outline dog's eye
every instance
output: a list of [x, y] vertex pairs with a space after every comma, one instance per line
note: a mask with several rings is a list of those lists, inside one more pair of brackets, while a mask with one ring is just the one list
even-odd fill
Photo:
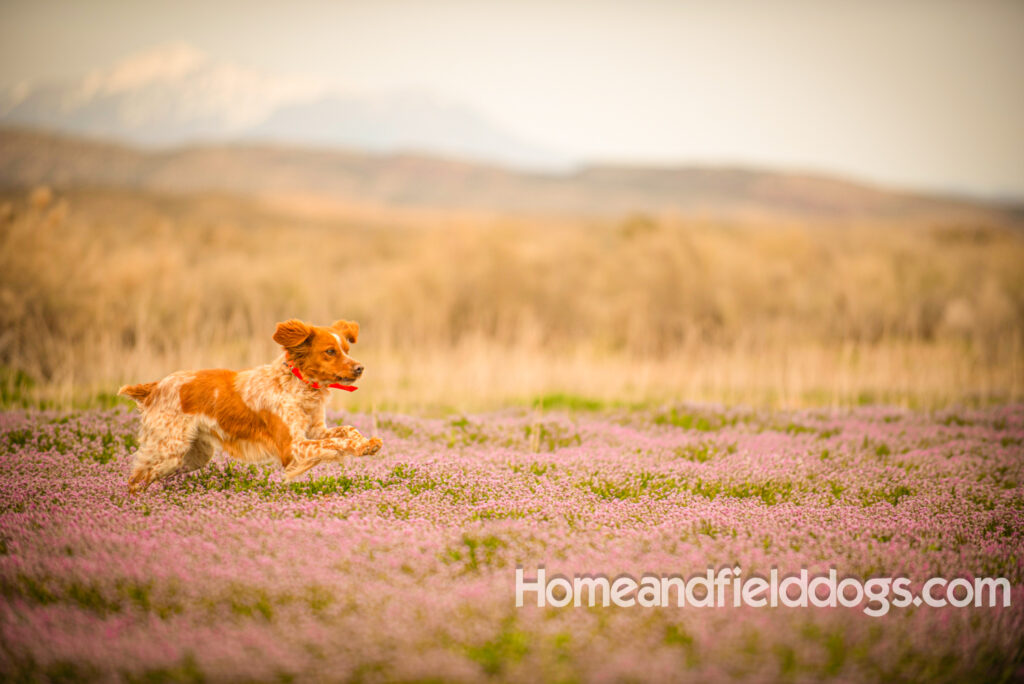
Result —
[[336, 355], [336, 350], [333, 348], [328, 348], [326, 351], [327, 355], [333, 356]]

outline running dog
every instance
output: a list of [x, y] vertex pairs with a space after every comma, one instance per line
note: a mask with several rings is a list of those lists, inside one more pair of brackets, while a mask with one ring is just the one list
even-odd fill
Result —
[[351, 426], [326, 427], [325, 407], [330, 387], [354, 392], [353, 383], [363, 374], [364, 366], [347, 355], [351, 344], [357, 342], [359, 323], [339, 320], [328, 327], [316, 326], [294, 319], [279, 323], [272, 338], [283, 348], [283, 354], [269, 364], [238, 372], [224, 369], [175, 372], [159, 381], [120, 387], [119, 394], [135, 399], [142, 414], [138, 448], [129, 483], [129, 492], [144, 490], [157, 479], [202, 468], [210, 461], [217, 444], [238, 461], [255, 462], [279, 460], [289, 480], [324, 462], [339, 461], [348, 456], [367, 456], [379, 452], [383, 442], [378, 438], [367, 439]]

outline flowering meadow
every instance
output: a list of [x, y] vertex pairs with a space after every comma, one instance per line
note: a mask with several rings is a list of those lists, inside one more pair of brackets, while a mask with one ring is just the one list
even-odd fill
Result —
[[[920, 413], [888, 408], [829, 411], [772, 412], [689, 405], [594, 410], [584, 402], [566, 401], [556, 410], [524, 410], [430, 418], [391, 414], [330, 416], [386, 441], [380, 455], [320, 467], [289, 484], [278, 469], [234, 463], [219, 454], [205, 470], [179, 476], [130, 498], [125, 490], [138, 416], [126, 409], [69, 413], [5, 412], [0, 417], [0, 674], [4, 680], [229, 681], [303, 680], [693, 681], [1010, 681], [1024, 679], [1024, 405]], [[703, 574], [708, 567], [739, 566], [744, 575], [835, 570], [856, 578], [908, 576], [916, 593], [929, 577], [1006, 577], [1011, 585], [1011, 607], [904, 607], [873, 618], [860, 607], [537, 607], [533, 594], [522, 609], [515, 606], [515, 567], [564, 574]]]

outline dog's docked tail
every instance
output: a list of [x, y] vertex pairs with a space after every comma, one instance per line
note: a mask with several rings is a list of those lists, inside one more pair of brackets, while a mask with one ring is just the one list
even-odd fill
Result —
[[132, 385], [124, 385], [119, 389], [118, 394], [132, 398], [141, 406], [145, 404], [157, 385], [156, 381]]

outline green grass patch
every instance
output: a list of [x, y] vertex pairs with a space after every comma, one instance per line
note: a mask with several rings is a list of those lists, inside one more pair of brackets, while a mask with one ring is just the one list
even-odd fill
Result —
[[663, 474], [641, 471], [625, 479], [616, 481], [601, 478], [597, 474], [577, 485], [605, 500], [636, 500], [642, 497], [665, 498], [681, 491], [679, 483], [674, 477]]
[[914, 494], [914, 490], [904, 485], [894, 485], [870, 490], [866, 489], [862, 489], [859, 494], [859, 498], [863, 507], [871, 506], [879, 503], [886, 502], [894, 506], [898, 505], [901, 500]]
[[582, 445], [582, 439], [579, 433], [559, 424], [541, 422], [524, 426], [524, 439], [532, 451], [550, 453], [562, 448]]
[[519, 662], [529, 651], [529, 637], [527, 633], [517, 628], [513, 619], [506, 619], [497, 635], [480, 645], [467, 647], [465, 651], [468, 658], [479, 664], [487, 675], [494, 677], [502, 674], [508, 664]]
[[718, 446], [710, 442], [702, 442], [697, 444], [681, 446], [673, 449], [673, 454], [678, 458], [699, 463], [704, 463], [722, 454], [734, 454], [737, 450], [736, 444], [732, 443], [725, 446], [724, 451]]
[[601, 411], [609, 406], [601, 400], [571, 394], [559, 393], [553, 393], [537, 397], [532, 403], [541, 410], [565, 410], [587, 412], [594, 412]]
[[505, 563], [499, 556], [500, 551], [508, 546], [506, 542], [496, 535], [491, 534], [478, 536], [465, 532], [458, 543], [447, 548], [439, 554], [440, 561], [447, 564], [461, 564], [463, 573], [476, 573], [483, 567], [504, 567]]
[[667, 413], [662, 413], [657, 415], [654, 419], [655, 424], [662, 425], [672, 425], [686, 430], [709, 431], [717, 430], [722, 426], [722, 422], [702, 415], [680, 411], [674, 408]]

